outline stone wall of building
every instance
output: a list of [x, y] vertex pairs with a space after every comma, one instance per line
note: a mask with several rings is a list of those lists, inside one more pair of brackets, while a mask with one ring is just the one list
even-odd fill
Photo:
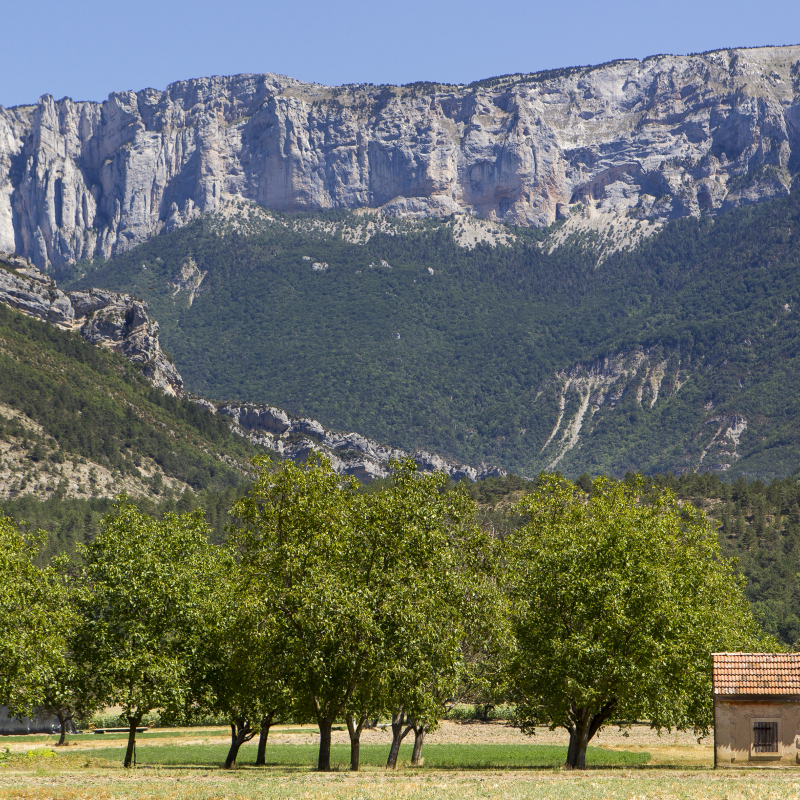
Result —
[[[783, 698], [778, 700], [723, 699], [717, 698], [715, 702], [715, 729], [716, 763], [718, 767], [797, 765], [800, 761], [800, 699], [795, 700]], [[753, 753], [753, 722], [765, 720], [778, 720], [778, 753]]]

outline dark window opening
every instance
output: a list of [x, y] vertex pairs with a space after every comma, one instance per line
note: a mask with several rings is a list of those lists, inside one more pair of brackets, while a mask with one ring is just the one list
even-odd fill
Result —
[[753, 725], [753, 732], [754, 752], [759, 753], [778, 753], [778, 722], [755, 722]]

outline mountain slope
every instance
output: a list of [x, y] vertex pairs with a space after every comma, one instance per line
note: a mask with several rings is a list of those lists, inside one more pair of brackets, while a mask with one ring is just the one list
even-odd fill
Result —
[[436, 217], [464, 213], [526, 226], [542, 227], [586, 204], [599, 204], [600, 210], [662, 220], [719, 211], [787, 194], [800, 168], [800, 46], [721, 50], [688, 56], [664, 56], [494, 78], [459, 87], [424, 82], [403, 87], [369, 85], [326, 87], [272, 74], [203, 78], [175, 83], [164, 91], [116, 92], [104, 104], [43, 97], [34, 105], [0, 110], [0, 248], [31, 257], [37, 266], [62, 268], [82, 258], [123, 252], [161, 231], [173, 229], [238, 197], [287, 211], [378, 208], [401, 217]]
[[420, 223], [381, 233], [379, 217], [368, 240], [350, 234], [368, 218], [341, 215], [291, 217], [241, 206], [237, 215], [211, 215], [106, 262], [95, 262], [75, 285], [98, 284], [143, 295], [162, 324], [162, 335], [190, 390], [215, 398], [269, 403], [319, 419], [327, 427], [351, 429], [394, 447], [431, 450], [466, 463], [490, 462], [524, 475], [552, 467], [568, 473], [707, 469], [767, 478], [789, 474], [800, 464], [799, 366], [800, 312], [800, 192], [712, 218], [678, 220], [607, 255], [599, 267], [593, 238], [573, 239], [551, 250], [552, 233], [510, 228], [503, 244], [465, 247], [455, 243], [459, 220]]
[[[159, 343], [159, 324], [149, 316], [147, 305], [131, 295], [93, 288], [65, 293], [53, 280], [36, 269], [22, 257], [0, 253], [0, 303], [66, 331], [74, 331], [91, 344], [118, 352], [137, 367], [153, 387], [173, 397], [183, 398], [183, 380]], [[232, 432], [258, 446], [300, 462], [305, 461], [312, 451], [323, 451], [336, 471], [368, 480], [388, 475], [390, 461], [408, 457], [402, 450], [387, 448], [356, 433], [343, 434], [327, 430], [315, 419], [290, 417], [282, 409], [249, 403], [215, 404], [202, 397], [188, 396], [192, 402], [227, 422]], [[421, 469], [444, 471], [456, 480], [502, 475], [502, 470], [484, 465], [479, 468], [445, 462], [438, 456], [419, 451], [412, 455]], [[188, 292], [190, 306], [204, 276], [186, 263], [177, 279], [177, 287]], [[40, 390], [39, 411], [49, 399], [51, 415], [61, 415], [65, 398]], [[12, 371], [6, 376], [11, 392], [21, 376]], [[106, 439], [114, 435], [112, 431], [104, 431]], [[70, 427], [66, 420], [60, 420], [61, 426]]]
[[[317, 418], [327, 427], [355, 430], [387, 445], [411, 451], [421, 447], [472, 464], [496, 460], [492, 447], [472, 446], [474, 435], [506, 425], [507, 403], [497, 403], [497, 365], [524, 359], [506, 390], [511, 398], [522, 395], [564, 360], [543, 346], [529, 362], [526, 353], [540, 338], [550, 346], [560, 325], [574, 325], [558, 304], [551, 307], [553, 268], [570, 275], [575, 270], [564, 255], [544, 256], [533, 235], [520, 236], [519, 247], [494, 251], [487, 264], [486, 246], [470, 250], [455, 246], [446, 230], [434, 227], [400, 235], [376, 234], [365, 245], [348, 243], [336, 235], [311, 234], [267, 223], [254, 235], [225, 234], [211, 218], [156, 239], [91, 271], [77, 285], [96, 282], [113, 288], [124, 286], [144, 297], [160, 321], [163, 338], [191, 391], [216, 399], [271, 403], [295, 414]], [[190, 305], [191, 293], [176, 290], [176, 278], [189, 267], [190, 258], [203, 280]], [[541, 292], [533, 320], [528, 312], [528, 291]], [[566, 358], [577, 359], [582, 351], [573, 338]], [[507, 303], [518, 308], [516, 323]], [[514, 288], [523, 280], [524, 293]], [[539, 266], [533, 274], [530, 258]], [[330, 266], [315, 271], [314, 264]]]
[[77, 333], [66, 332], [0, 304], [0, 498], [12, 498], [32, 493], [42, 500], [51, 497], [109, 497], [126, 490], [129, 494], [157, 497], [165, 493], [180, 494], [187, 489], [220, 491], [243, 482], [249, 471], [249, 460], [260, 450], [232, 432], [227, 422], [194, 403], [172, 397], [151, 386], [141, 372], [120, 355], [84, 341]]

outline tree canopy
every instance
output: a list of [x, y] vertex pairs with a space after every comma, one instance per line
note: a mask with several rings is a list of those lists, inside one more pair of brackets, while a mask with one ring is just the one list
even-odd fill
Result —
[[192, 674], [196, 674], [195, 661], [203, 655], [197, 649], [208, 611], [208, 603], [215, 595], [214, 584], [225, 577], [225, 550], [210, 543], [202, 514], [166, 515], [162, 521], [155, 521], [121, 498], [98, 536], [83, 549], [84, 562], [78, 580], [78, 605], [83, 617], [82, 636], [76, 644], [76, 656], [91, 668], [96, 692], [108, 705], [120, 705], [131, 729], [124, 766], [131, 765], [136, 729], [145, 714], [156, 708], [179, 711], [191, 704]]
[[330, 769], [330, 729], [337, 716], [347, 716], [352, 748], [351, 765], [357, 769], [360, 731], [368, 716], [399, 709], [425, 723], [433, 720], [442, 697], [455, 693], [463, 670], [463, 641], [470, 596], [479, 590], [467, 580], [473, 562], [487, 542], [473, 524], [474, 505], [463, 488], [445, 492], [443, 475], [421, 475], [411, 460], [396, 465], [392, 479], [381, 491], [369, 494], [357, 492], [352, 481], [335, 474], [325, 458], [312, 458], [303, 468], [288, 461], [273, 468], [267, 460], [259, 461], [260, 475], [252, 492], [233, 508], [239, 520], [232, 533], [252, 589], [272, 609], [264, 611], [275, 623], [275, 643], [283, 655], [283, 680], [293, 687], [299, 703], [320, 726], [321, 740], [318, 768]]
[[58, 577], [52, 568], [38, 568], [35, 563], [44, 537], [22, 535], [7, 518], [0, 516], [0, 704], [8, 705], [17, 713], [30, 713], [43, 699], [45, 687], [51, 682], [54, 670], [58, 667], [64, 646], [64, 638], [70, 623], [70, 609], [61, 604]]
[[730, 563], [721, 558], [719, 544], [704, 515], [689, 505], [680, 506], [670, 491], [643, 494], [641, 484], [629, 485], [605, 479], [595, 480], [590, 497], [559, 476], [543, 476], [538, 489], [519, 503], [519, 510], [527, 514], [530, 521], [509, 537], [507, 585], [516, 648], [509, 667], [520, 727], [531, 732], [537, 723], [566, 728], [571, 735], [567, 766], [584, 768], [587, 743], [607, 720], [649, 719], [656, 728], [707, 729], [712, 720], [711, 651], [775, 647], [760, 633]]

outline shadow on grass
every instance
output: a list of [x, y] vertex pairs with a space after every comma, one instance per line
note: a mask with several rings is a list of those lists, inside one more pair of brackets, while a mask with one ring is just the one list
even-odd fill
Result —
[[[396, 771], [388, 770], [384, 767], [377, 768], [387, 775], [405, 775], [409, 773], [422, 774], [493, 771], [498, 772], [561, 772], [564, 766], [544, 765], [528, 765], [502, 766], [498, 765], [430, 766], [415, 767], [408, 764], [399, 766]], [[225, 770], [223, 764], [216, 765], [164, 764], [152, 765], [138, 764], [134, 769], [143, 770], [177, 770], [210, 772], [214, 771], [262, 773], [266, 771], [284, 774], [303, 774], [317, 771], [312, 765], [299, 766], [271, 763], [257, 767], [253, 764], [238, 764], [231, 770]], [[636, 771], [644, 772], [652, 771], [713, 772], [713, 767], [709, 765], [633, 764], [635, 765], [587, 765], [583, 772], [605, 771], [609, 772]], [[337, 764], [329, 771], [333, 774], [351, 772], [346, 764]], [[365, 775], [373, 772], [375, 768], [361, 770]], [[108, 764], [109, 768], [119, 766], [116, 764]]]

